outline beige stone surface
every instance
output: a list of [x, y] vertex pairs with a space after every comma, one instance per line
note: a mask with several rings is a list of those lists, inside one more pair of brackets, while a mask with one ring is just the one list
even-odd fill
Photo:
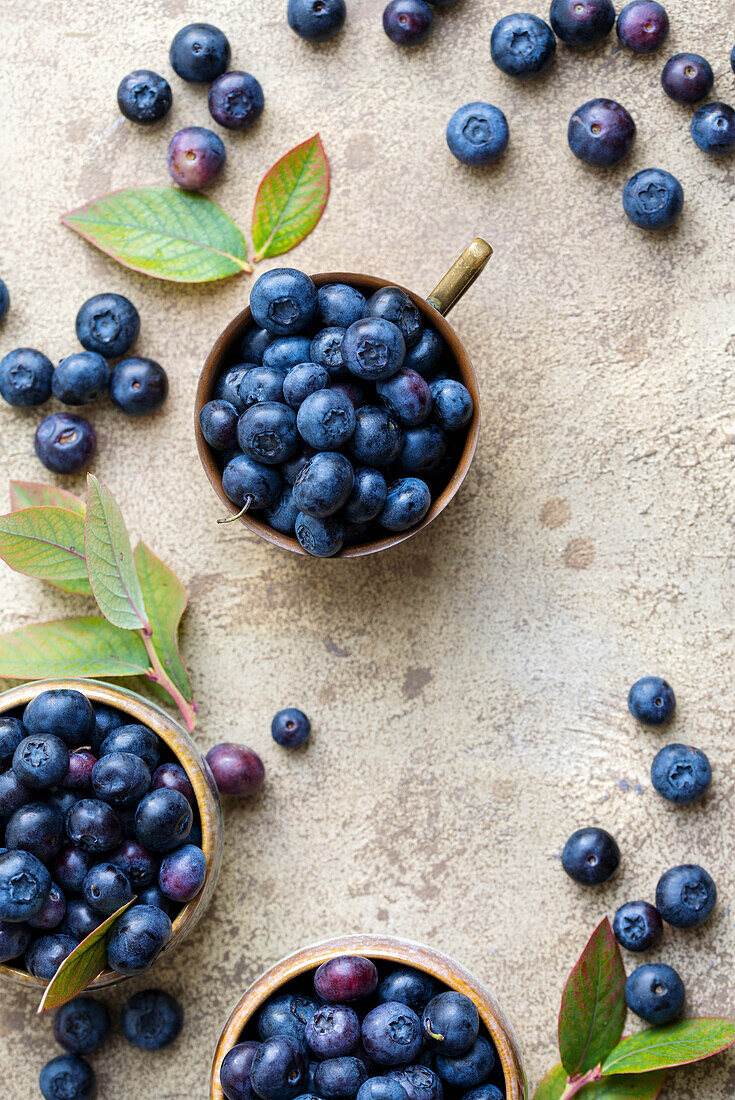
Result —
[[[658, 84], [664, 54], [694, 48], [712, 59], [718, 98], [732, 100], [733, 0], [668, 0], [673, 32], [663, 54], [645, 58], [620, 51], [613, 38], [587, 54], [560, 47], [553, 72], [533, 86], [515, 85], [489, 63], [489, 30], [514, 5], [495, 0], [466, 0], [438, 15], [430, 43], [411, 53], [392, 47], [379, 26], [383, 0], [348, 0], [350, 24], [338, 42], [315, 50], [288, 32], [282, 0], [126, 0], [6, 0], [0, 11], [2, 152], [0, 271], [12, 290], [13, 309], [0, 333], [0, 353], [26, 343], [57, 359], [75, 349], [74, 318], [81, 301], [104, 289], [129, 294], [143, 314], [139, 350], [167, 366], [172, 390], [166, 409], [149, 422], [127, 422], [106, 405], [89, 410], [101, 438], [94, 470], [117, 494], [133, 531], [176, 568], [192, 596], [182, 640], [200, 705], [199, 741], [244, 740], [262, 753], [269, 775], [262, 799], [227, 807], [227, 853], [221, 884], [208, 917], [191, 940], [148, 976], [110, 994], [113, 1005], [154, 982], [181, 997], [187, 1008], [186, 1034], [172, 1050], [148, 1057], [115, 1038], [95, 1061], [104, 1100], [177, 1100], [206, 1097], [210, 1053], [232, 1004], [261, 969], [302, 944], [349, 930], [380, 931], [428, 942], [461, 960], [496, 992], [517, 1029], [533, 1086], [554, 1060], [555, 1017], [564, 978], [595, 922], [625, 900], [652, 896], [659, 873], [676, 862], [701, 861], [717, 878], [722, 898], [711, 923], [694, 935], [670, 934], [655, 956], [677, 965], [686, 981], [691, 1014], [734, 1014], [732, 906], [734, 871], [732, 473], [734, 449], [733, 162], [705, 158], [688, 139], [689, 111], [665, 99]], [[114, 97], [119, 78], [137, 66], [169, 73], [167, 46], [179, 26], [203, 17], [223, 27], [232, 42], [234, 63], [262, 79], [268, 107], [254, 133], [228, 136], [229, 168], [213, 195], [245, 228], [263, 169], [318, 129], [331, 159], [334, 189], [323, 223], [286, 261], [311, 272], [340, 269], [374, 272], [427, 293], [469, 239], [484, 234], [496, 250], [486, 274], [452, 315], [481, 377], [484, 421], [478, 454], [464, 491], [432, 529], [387, 555], [347, 563], [303, 560], [274, 549], [235, 526], [217, 527], [221, 509], [201, 470], [193, 443], [192, 404], [198, 373], [212, 341], [249, 295], [248, 279], [189, 289], [145, 279], [120, 268], [59, 225], [61, 212], [113, 187], [166, 182], [166, 143], [179, 126], [208, 123], [205, 92], [173, 78], [174, 110], [159, 128], [141, 130], [119, 117]], [[617, 97], [635, 113], [639, 140], [627, 164], [592, 173], [571, 157], [564, 137], [570, 111], [595, 94]], [[0, 988], [0, 1098], [35, 1097], [40, 1065], [55, 1053], [49, 1020], [38, 1021], [25, 994]], [[493, 169], [472, 173], [453, 161], [444, 144], [443, 129], [456, 106], [481, 97], [505, 109], [513, 135], [507, 157]], [[674, 738], [693, 742], [710, 754], [716, 782], [705, 804], [672, 810], [650, 790], [649, 765], [656, 748]], [[678, 229], [646, 236], [625, 221], [619, 195], [629, 173], [655, 164], [681, 177], [687, 204]], [[585, 894], [564, 878], [558, 856], [569, 832], [591, 822], [610, 828], [620, 840], [625, 864], [611, 887]], [[0, 623], [4, 629], [81, 611], [81, 601], [1, 569]], [[629, 683], [649, 671], [669, 676], [680, 701], [673, 729], [659, 735], [635, 727], [624, 706]], [[40, 414], [2, 408], [2, 475], [42, 478], [31, 444]], [[724, 1100], [735, 1093], [735, 1061], [726, 1057], [671, 1077], [666, 1100]], [[302, 705], [314, 719], [309, 751], [288, 755], [269, 739], [270, 715], [287, 703]]]

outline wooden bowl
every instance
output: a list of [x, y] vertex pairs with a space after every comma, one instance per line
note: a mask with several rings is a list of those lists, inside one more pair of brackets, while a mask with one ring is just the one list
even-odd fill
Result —
[[[0, 694], [0, 716], [22, 707], [45, 690], [64, 688], [79, 690], [93, 703], [103, 703], [119, 710], [129, 716], [131, 721], [147, 725], [165, 743], [185, 770], [194, 790], [199, 810], [202, 832], [202, 846], [207, 862], [206, 878], [200, 893], [182, 908], [174, 920], [172, 939], [161, 954], [168, 953], [193, 930], [211, 902], [220, 869], [224, 844], [224, 831], [221, 804], [215, 781], [205, 760], [188, 734], [160, 708], [131, 691], [95, 680], [59, 679], [27, 683]], [[13, 965], [0, 965], [0, 979], [22, 985], [40, 995], [48, 983]], [[125, 976], [106, 968], [88, 987], [94, 989], [112, 985], [125, 980]]]
[[283, 959], [257, 979], [243, 995], [233, 1010], [221, 1034], [215, 1051], [210, 1078], [210, 1100], [227, 1100], [220, 1084], [220, 1069], [225, 1056], [239, 1041], [246, 1028], [263, 1004], [285, 984], [314, 969], [331, 958], [344, 954], [363, 955], [378, 962], [387, 961], [405, 965], [427, 972], [443, 984], [468, 996], [474, 1003], [496, 1047], [504, 1078], [507, 1100], [528, 1100], [528, 1085], [518, 1046], [508, 1021], [492, 995], [470, 974], [450, 958], [427, 947], [390, 937], [367, 935], [350, 935], [305, 948]]
[[[454, 372], [469, 390], [474, 402], [474, 414], [467, 428], [462, 452], [456, 469], [441, 493], [434, 497], [428, 512], [421, 522], [407, 531], [386, 535], [369, 543], [347, 546], [334, 556], [346, 558], [366, 556], [399, 544], [414, 536], [426, 527], [442, 512], [457, 493], [467, 474], [476, 450], [480, 423], [480, 397], [474, 369], [459, 338], [445, 316], [482, 272], [492, 253], [490, 246], [479, 238], [470, 244], [427, 299], [401, 287], [418, 308], [425, 323], [435, 329], [444, 340], [452, 360]], [[198, 384], [195, 406], [195, 430], [198, 452], [207, 477], [226, 510], [235, 516], [239, 510], [226, 496], [222, 487], [222, 473], [214, 453], [203, 437], [199, 422], [199, 415], [204, 405], [213, 398], [219, 377], [237, 358], [237, 349], [251, 322], [251, 309], [246, 308], [234, 318], [217, 340], [207, 359]], [[390, 281], [363, 274], [337, 272], [311, 276], [317, 288], [336, 282], [350, 284], [368, 297], [384, 286], [396, 285]], [[245, 527], [273, 544], [301, 555], [308, 556], [295, 538], [276, 531], [255, 514], [245, 514], [238, 519]]]

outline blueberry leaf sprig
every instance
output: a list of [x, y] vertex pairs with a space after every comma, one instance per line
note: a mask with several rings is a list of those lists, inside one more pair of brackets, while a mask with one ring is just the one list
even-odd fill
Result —
[[539, 1085], [533, 1100], [568, 1100], [579, 1095], [585, 1100], [655, 1100], [662, 1089], [668, 1069], [709, 1058], [735, 1044], [735, 1020], [724, 1018], [701, 1018], [685, 1019], [663, 1027], [648, 1028], [630, 1037], [622, 1038], [626, 1014], [624, 964], [607, 916], [596, 929], [571, 973], [563, 994], [558, 1025], [560, 1063], [552, 1068]]
[[133, 549], [122, 514], [110, 490], [89, 474], [87, 502], [63, 489], [29, 482], [11, 482], [11, 513], [0, 517], [0, 558], [16, 571], [46, 581], [65, 591], [94, 598], [102, 615], [64, 619], [20, 628], [0, 637], [0, 677], [24, 680], [45, 677], [144, 677], [156, 694], [176, 703], [190, 731], [194, 728], [197, 710], [187, 670], [178, 646], [179, 625], [187, 603], [186, 590], [172, 571], [141, 541]]
[[[96, 198], [62, 216], [62, 223], [124, 266], [157, 279], [185, 283], [203, 283], [253, 271], [243, 233], [221, 207], [206, 196], [169, 186], [124, 189]], [[330, 182], [329, 163], [318, 133], [287, 153], [267, 172], [258, 189], [252, 217], [253, 263], [287, 252], [301, 242], [318, 225], [329, 196]]]

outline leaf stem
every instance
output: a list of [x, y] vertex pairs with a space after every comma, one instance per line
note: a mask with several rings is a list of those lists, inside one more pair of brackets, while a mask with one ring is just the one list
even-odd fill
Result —
[[186, 723], [188, 731], [192, 732], [196, 724], [197, 704], [193, 701], [189, 703], [166, 672], [153, 646], [150, 636], [142, 630], [139, 631], [151, 663], [151, 667], [148, 673], [148, 678], [164, 689], [171, 697], [178, 707]]
[[598, 1066], [590, 1070], [585, 1074], [581, 1076], [570, 1078], [567, 1083], [566, 1088], [559, 1098], [559, 1100], [570, 1100], [589, 1085], [602, 1080], [601, 1066]]

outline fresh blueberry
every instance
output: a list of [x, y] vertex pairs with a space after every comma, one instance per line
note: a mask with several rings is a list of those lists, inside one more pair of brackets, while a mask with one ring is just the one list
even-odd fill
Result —
[[685, 987], [676, 970], [665, 964], [643, 964], [630, 974], [626, 982], [625, 991], [626, 1003], [629, 1009], [649, 1024], [660, 1026], [673, 1022], [681, 1013], [685, 998]]
[[487, 1083], [467, 1092], [463, 1095], [462, 1100], [504, 1100], [504, 1094], [493, 1084]]
[[345, 530], [344, 524], [338, 516], [332, 515], [325, 518], [318, 518], [299, 511], [295, 524], [295, 534], [299, 543], [308, 554], [318, 557], [331, 557], [338, 553], [344, 544]]
[[282, 485], [280, 476], [273, 467], [256, 461], [241, 453], [230, 460], [223, 471], [222, 480], [222, 488], [229, 500], [239, 508], [243, 508], [248, 501], [251, 509], [256, 510], [270, 507], [278, 498]]
[[698, 865], [681, 865], [668, 870], [659, 880], [656, 891], [656, 906], [663, 920], [674, 927], [684, 929], [697, 928], [706, 922], [713, 911], [717, 898], [717, 889], [710, 875]]
[[8, 817], [18, 808], [33, 801], [34, 793], [22, 784], [13, 770], [10, 769], [0, 775], [0, 817]]
[[663, 797], [673, 803], [684, 804], [693, 802], [702, 798], [710, 786], [712, 775], [710, 763], [706, 755], [699, 750], [679, 743], [675, 743], [662, 748], [655, 757], [651, 769], [651, 779], [655, 790]]
[[342, 454], [331, 452], [319, 452], [307, 463], [298, 476], [293, 488], [293, 499], [300, 512], [322, 519], [334, 514], [344, 505], [352, 490], [354, 482], [354, 475], [352, 465]]
[[329, 388], [341, 393], [349, 399], [355, 409], [361, 408], [367, 401], [365, 389], [357, 384], [358, 383], [350, 378], [345, 378], [334, 381], [330, 381]]
[[378, 517], [379, 524], [391, 532], [401, 532], [418, 524], [428, 512], [431, 502], [430, 490], [424, 481], [411, 477], [396, 480], [388, 488], [385, 506]]
[[238, 413], [244, 412], [244, 405], [239, 394], [239, 387], [242, 380], [256, 363], [244, 362], [230, 367], [219, 379], [215, 391], [215, 398], [226, 401], [234, 406]]
[[314, 986], [317, 993], [327, 1003], [347, 1003], [370, 996], [376, 990], [378, 983], [378, 973], [374, 963], [370, 960], [361, 956], [345, 955], [332, 958], [320, 965], [314, 976]]
[[71, 749], [90, 745], [95, 731], [95, 712], [86, 696], [77, 690], [61, 688], [43, 691], [28, 703], [23, 713], [23, 723], [29, 735], [39, 735], [51, 734], [61, 738]]
[[287, 484], [293, 485], [300, 472], [317, 451], [307, 444], [302, 443], [295, 455], [281, 466], [281, 471]]
[[72, 1054], [67, 1054], [56, 1057], [44, 1065], [40, 1075], [40, 1088], [45, 1100], [92, 1100], [96, 1093], [96, 1087], [94, 1071], [84, 1059]]
[[163, 857], [159, 873], [159, 885], [164, 894], [173, 900], [183, 904], [193, 899], [200, 891], [205, 881], [207, 868], [206, 857], [200, 848], [192, 844], [186, 844]]
[[320, 364], [326, 368], [331, 378], [337, 379], [345, 373], [345, 369], [342, 354], [342, 346], [346, 330], [341, 327], [333, 326], [322, 330], [315, 336], [311, 343], [309, 357], [312, 362]]
[[443, 1100], [443, 1088], [441, 1079], [428, 1067], [418, 1064], [391, 1072], [389, 1079], [397, 1081], [407, 1095], [409, 1100]]
[[262, 1100], [292, 1100], [302, 1092], [307, 1076], [307, 1065], [302, 1042], [288, 1035], [276, 1035], [266, 1039], [257, 1049], [252, 1063], [250, 1077], [253, 1089]]
[[318, 315], [322, 325], [328, 328], [332, 327], [349, 328], [352, 324], [366, 316], [367, 310], [366, 298], [356, 289], [346, 284], [327, 284], [318, 290]]
[[280, 1035], [286, 1035], [303, 1043], [305, 1038], [305, 1029], [317, 1009], [317, 1004], [309, 998], [284, 992], [270, 998], [258, 1014], [258, 1032], [261, 1039], [265, 1040]]
[[23, 954], [31, 943], [32, 933], [29, 927], [24, 923], [4, 921], [0, 920], [0, 963], [5, 963]]
[[626, 950], [637, 953], [648, 950], [659, 942], [663, 934], [663, 922], [657, 909], [652, 905], [644, 901], [624, 903], [616, 912], [613, 923], [613, 930], [617, 940]]
[[264, 353], [275, 337], [268, 331], [254, 325], [249, 327], [241, 341], [240, 350], [242, 358], [246, 363], [257, 365], [263, 362]]
[[360, 1088], [357, 1094], [357, 1100], [406, 1100], [406, 1092], [397, 1079], [386, 1076], [376, 1076], [368, 1079]]
[[611, 30], [615, 22], [615, 11], [612, 0], [552, 0], [550, 12], [550, 22], [554, 32], [562, 41], [572, 46], [587, 46], [595, 44], [603, 40]]
[[164, 78], [151, 70], [136, 70], [123, 78], [117, 90], [117, 100], [120, 110], [125, 117], [134, 122], [146, 125], [154, 123], [164, 118], [168, 113], [172, 104], [172, 94], [170, 86]]
[[177, 791], [163, 788], [150, 792], [140, 801], [135, 814], [135, 829], [137, 839], [148, 849], [158, 852], [169, 852], [186, 841], [190, 833], [193, 820], [192, 808], [186, 798]]
[[446, 454], [447, 446], [446, 436], [441, 428], [433, 424], [425, 424], [418, 427], [407, 429], [404, 434], [404, 441], [399, 460], [401, 468], [408, 475], [425, 474], [438, 467]]
[[247, 72], [237, 71], [230, 71], [222, 74], [211, 85], [208, 97], [208, 105], [210, 113], [217, 123], [228, 129], [241, 131], [249, 129], [262, 114], [264, 107], [264, 96], [262, 86], [256, 78]]
[[393, 1001], [406, 1005], [420, 1015], [427, 1004], [436, 993], [436, 983], [429, 975], [421, 971], [407, 967], [398, 967], [388, 973], [380, 983], [377, 992], [378, 999], [382, 1003]]
[[88, 404], [108, 391], [110, 380], [110, 369], [105, 359], [97, 353], [85, 351], [72, 354], [59, 362], [52, 375], [52, 393], [59, 400], [68, 405], [75, 406]]
[[252, 367], [243, 377], [240, 383], [238, 392], [242, 411], [249, 409], [253, 405], [265, 402], [283, 402], [283, 385], [285, 378], [285, 374], [283, 370], [264, 363]]
[[577, 883], [587, 886], [595, 886], [607, 882], [614, 874], [620, 862], [620, 851], [614, 838], [604, 830], [596, 827], [587, 827], [579, 830], [572, 834], [566, 843], [562, 855], [562, 865], [566, 873]]
[[62, 820], [66, 821], [66, 816], [70, 808], [75, 805], [82, 797], [86, 797], [92, 792], [77, 792], [58, 787], [46, 793], [46, 803], [54, 807], [62, 816]]
[[310, 324], [316, 312], [318, 301], [316, 288], [310, 278], [302, 272], [287, 268], [276, 268], [260, 276], [253, 286], [250, 297], [250, 306], [253, 317], [257, 324], [275, 335], [296, 335]]
[[59, 932], [70, 936], [78, 942], [80, 942], [93, 932], [105, 919], [103, 915], [90, 908], [82, 898], [72, 898], [68, 900], [64, 918], [59, 928]]
[[151, 989], [136, 993], [124, 1004], [121, 1018], [123, 1033], [128, 1042], [142, 1050], [159, 1050], [174, 1042], [182, 1030], [184, 1017], [183, 1010], [178, 1002], [170, 995], [158, 989]]
[[141, 973], [150, 967], [170, 940], [172, 933], [171, 919], [160, 909], [154, 906], [142, 905], [135, 905], [121, 916], [115, 924], [107, 948], [108, 962], [111, 968], [124, 975], [131, 976]]
[[294, 536], [295, 524], [299, 511], [293, 499], [293, 488], [289, 485], [285, 485], [282, 490], [280, 496], [272, 506], [265, 510], [265, 518], [268, 524], [275, 530], [285, 535]]
[[130, 882], [134, 890], [137, 894], [139, 889], [148, 885], [156, 879], [159, 865], [157, 857], [134, 838], [126, 838], [114, 852], [109, 856], [109, 862], [122, 871]]
[[72, 414], [56, 413], [48, 416], [39, 424], [35, 434], [34, 444], [36, 455], [44, 466], [53, 472], [63, 474], [75, 473], [87, 467], [91, 461], [96, 451], [96, 434], [87, 420]]
[[662, 5], [654, 0], [635, 0], [624, 7], [618, 16], [617, 33], [622, 45], [638, 53], [649, 53], [659, 48], [666, 39], [669, 29], [668, 15]]
[[11, 762], [16, 748], [28, 734], [21, 720], [10, 717], [0, 717], [0, 768], [7, 768]]
[[445, 350], [443, 340], [433, 329], [424, 328], [417, 343], [407, 352], [404, 362], [404, 366], [416, 371], [427, 379], [432, 377], [438, 368], [441, 357]]
[[314, 1083], [317, 1094], [325, 1100], [347, 1100], [354, 1097], [368, 1077], [367, 1070], [362, 1060], [353, 1056], [341, 1056], [327, 1059], [319, 1063], [316, 1070]]
[[94, 799], [81, 799], [69, 810], [66, 819], [66, 831], [73, 844], [82, 848], [86, 851], [96, 853], [110, 851], [118, 846], [122, 838], [122, 824], [115, 810], [105, 802]]
[[498, 160], [507, 149], [509, 138], [509, 130], [506, 117], [500, 109], [486, 102], [476, 101], [462, 106], [454, 113], [447, 126], [446, 135], [447, 144], [453, 155], [463, 164], [475, 167], [488, 165]]
[[283, 374], [295, 366], [310, 361], [311, 341], [309, 337], [300, 335], [294, 336], [284, 336], [273, 338], [271, 343], [263, 354], [263, 365], [271, 368]]
[[[479, 1031], [479, 1015], [475, 1004], [466, 996], [456, 991], [448, 990], [437, 995], [426, 1005], [421, 1020], [423, 1031], [431, 1046], [442, 1053], [451, 1056], [465, 1055], [476, 1041]], [[410, 1058], [403, 1061], [414, 1061], [415, 1055]]]
[[128, 723], [128, 717], [114, 708], [98, 703], [94, 709], [94, 726], [91, 735], [91, 744], [92, 750], [98, 757], [103, 742], [110, 733]]
[[124, 296], [112, 293], [104, 293], [92, 297], [83, 304], [76, 317], [76, 334], [83, 347], [108, 359], [124, 355], [136, 342], [140, 329], [140, 317], [134, 305]]
[[250, 1073], [253, 1061], [260, 1044], [254, 1041], [244, 1041], [229, 1050], [222, 1063], [220, 1070], [220, 1084], [223, 1091], [228, 1100], [252, 1100], [252, 1089], [250, 1083]]
[[27, 950], [25, 956], [25, 966], [29, 973], [35, 977], [47, 981], [53, 977], [61, 964], [77, 946], [76, 938], [62, 932], [55, 932], [40, 937], [33, 942]]
[[334, 451], [345, 445], [351, 438], [355, 430], [356, 416], [354, 407], [348, 398], [337, 390], [323, 389], [310, 394], [299, 407], [296, 419], [299, 434], [310, 445], [320, 451]]
[[286, 708], [276, 713], [272, 720], [271, 727], [272, 736], [276, 743], [287, 748], [296, 748], [302, 745], [308, 740], [311, 730], [311, 725], [307, 716], [300, 710], [296, 708]]
[[403, 1065], [414, 1062], [418, 1056], [422, 1045], [422, 1033], [421, 1022], [415, 1012], [406, 1005], [388, 1001], [380, 1004], [366, 1014], [362, 1022], [361, 1033], [364, 1050], [372, 1061], [382, 1066], [392, 1066]]
[[568, 127], [568, 142], [572, 153], [586, 164], [597, 167], [609, 167], [615, 165], [629, 153], [635, 141], [636, 129], [633, 118], [623, 106], [609, 99], [597, 98], [585, 103], [572, 114]]
[[230, 58], [230, 45], [225, 35], [217, 27], [206, 23], [194, 23], [184, 27], [175, 35], [170, 48], [170, 62], [174, 70], [183, 80], [194, 83], [210, 83], [226, 71]]
[[10, 295], [6, 283], [0, 278], [0, 322], [3, 321], [8, 312], [10, 304]]
[[60, 1007], [55, 1014], [54, 1023], [54, 1038], [67, 1052], [75, 1054], [87, 1054], [97, 1050], [108, 1036], [110, 1029], [110, 1019], [106, 1007], [99, 1001], [89, 996], [78, 996]]
[[137, 804], [151, 787], [151, 773], [145, 761], [139, 756], [126, 752], [111, 752], [103, 755], [93, 768], [92, 777], [92, 785], [96, 797], [117, 808], [123, 808]]
[[168, 395], [168, 379], [164, 368], [154, 360], [138, 357], [132, 357], [119, 361], [113, 369], [110, 384], [110, 397], [114, 405], [125, 414], [132, 417], [142, 417], [152, 413], [162, 406]]
[[5, 833], [5, 846], [10, 850], [22, 849], [33, 854], [42, 862], [47, 863], [57, 855], [61, 847], [63, 836], [63, 821], [62, 816], [57, 809], [45, 802], [33, 802], [16, 810], [7, 823]]
[[31, 348], [18, 348], [8, 353], [0, 362], [0, 393], [6, 402], [13, 406], [27, 408], [41, 405], [50, 398], [53, 369], [51, 361], [41, 353]]
[[394, 286], [387, 286], [378, 290], [367, 302], [367, 316], [388, 321], [398, 327], [404, 339], [406, 348], [412, 348], [418, 341], [422, 335], [421, 316], [417, 307], [404, 291]]
[[735, 150], [735, 110], [725, 103], [717, 102], [705, 105], [696, 112], [691, 122], [691, 134], [695, 143], [703, 152], [714, 155], [726, 155]]
[[457, 431], [464, 427], [470, 420], [474, 412], [474, 404], [471, 394], [461, 382], [448, 378], [435, 380], [430, 383], [430, 390], [433, 403], [433, 415], [444, 430], [449, 431]]
[[217, 399], [207, 402], [203, 407], [199, 416], [199, 422], [203, 437], [209, 445], [218, 450], [227, 450], [233, 447], [236, 441], [236, 431], [239, 413], [235, 406], [226, 400]]
[[486, 1082], [495, 1064], [495, 1053], [491, 1042], [481, 1034], [465, 1054], [455, 1058], [438, 1052], [436, 1059], [436, 1072], [446, 1085], [466, 1089], [473, 1089]]
[[358, 467], [354, 472], [354, 481], [353, 488], [345, 503], [343, 512], [344, 518], [353, 523], [359, 524], [368, 522], [376, 518], [382, 510], [385, 504], [387, 496], [387, 485], [383, 474], [377, 469], [366, 467]]
[[553, 59], [556, 51], [556, 39], [549, 25], [543, 20], [535, 15], [524, 13], [514, 13], [500, 19], [494, 27], [491, 36], [491, 57], [496, 66], [508, 75], [524, 79], [536, 77], [548, 67]]
[[307, 397], [318, 390], [325, 389], [329, 383], [329, 373], [326, 367], [314, 362], [304, 362], [291, 368], [283, 381], [282, 391], [284, 399], [293, 408], [298, 409]]
[[698, 102], [709, 94], [714, 82], [714, 75], [710, 64], [703, 56], [693, 53], [680, 53], [671, 57], [664, 67], [661, 77], [662, 86], [667, 95], [676, 102], [684, 104], [693, 104]]
[[28, 789], [39, 790], [53, 787], [62, 782], [69, 770], [69, 749], [62, 739], [48, 732], [28, 736], [18, 745], [13, 756], [13, 769], [18, 778]]
[[128, 753], [141, 757], [148, 767], [151, 773], [156, 770], [160, 762], [160, 746], [158, 737], [152, 730], [141, 724], [134, 723], [121, 726], [111, 732], [100, 745], [100, 759], [113, 753]]
[[214, 746], [207, 754], [206, 758], [220, 792], [227, 795], [242, 796], [250, 796], [258, 792], [263, 786], [265, 774], [264, 766], [259, 756], [251, 749], [246, 746], [228, 742]]
[[326, 1005], [316, 1009], [306, 1026], [305, 1035], [306, 1041], [311, 1051], [320, 1058], [336, 1058], [351, 1054], [359, 1042], [360, 1036], [360, 1021], [353, 1009], [344, 1005]]
[[404, 427], [412, 427], [420, 424], [427, 419], [432, 407], [432, 395], [428, 384], [421, 374], [404, 366], [388, 380], [376, 382], [376, 391], [384, 403]]
[[675, 696], [673, 690], [667, 682], [659, 677], [648, 676], [640, 679], [633, 684], [628, 695], [628, 707], [634, 718], [643, 723], [651, 725], [660, 725], [669, 721], [673, 715], [675, 708]]
[[406, 344], [401, 330], [391, 322], [381, 317], [368, 317], [356, 322], [347, 329], [342, 346], [342, 358], [348, 370], [359, 378], [368, 381], [379, 381], [389, 378], [397, 372], [404, 363], [406, 352]]
[[91, 777], [94, 766], [97, 762], [97, 758], [90, 750], [81, 749], [71, 753], [69, 760], [69, 768], [61, 784], [62, 788], [73, 791], [88, 791], [91, 786]]
[[43, 907], [35, 917], [29, 918], [28, 923], [31, 928], [49, 931], [58, 927], [64, 918], [66, 910], [66, 898], [62, 890], [56, 883], [52, 882], [47, 899]]
[[268, 465], [277, 465], [293, 456], [298, 447], [298, 441], [296, 413], [291, 407], [276, 401], [261, 401], [246, 409], [238, 421], [237, 434], [238, 443], [243, 452], [253, 460]]
[[138, 895], [138, 904], [155, 907], [160, 909], [168, 916], [172, 919], [178, 908], [171, 900], [164, 895], [157, 884], [152, 884], [139, 891]]
[[346, 0], [288, 0], [287, 17], [290, 28], [302, 38], [312, 42], [323, 42], [333, 38], [340, 32], [346, 22]]
[[92, 865], [92, 855], [83, 849], [73, 845], [66, 845], [59, 853], [56, 858], [53, 867], [54, 878], [58, 883], [62, 890], [73, 893], [79, 893], [86, 875]]
[[681, 184], [672, 174], [660, 169], [647, 169], [639, 172], [626, 183], [623, 193], [623, 207], [628, 217], [637, 227], [648, 230], [667, 229], [678, 219], [683, 207], [684, 193]]
[[207, 128], [196, 126], [190, 126], [179, 130], [170, 141], [168, 152], [168, 165], [169, 173], [174, 182], [185, 190], [202, 191], [212, 186], [223, 170], [226, 159], [226, 149], [219, 136]]
[[178, 762], [165, 762], [156, 769], [152, 777], [151, 789], [167, 788], [178, 790], [189, 801], [193, 808], [196, 808], [196, 799], [192, 785], [185, 770]]
[[389, 0], [383, 15], [383, 27], [386, 34], [395, 44], [403, 46], [413, 46], [421, 44], [429, 37], [433, 24], [433, 10], [425, 0]]
[[130, 881], [125, 873], [117, 866], [110, 862], [100, 862], [92, 867], [85, 878], [82, 890], [83, 897], [88, 906], [96, 912], [109, 916], [133, 898], [133, 891]]

